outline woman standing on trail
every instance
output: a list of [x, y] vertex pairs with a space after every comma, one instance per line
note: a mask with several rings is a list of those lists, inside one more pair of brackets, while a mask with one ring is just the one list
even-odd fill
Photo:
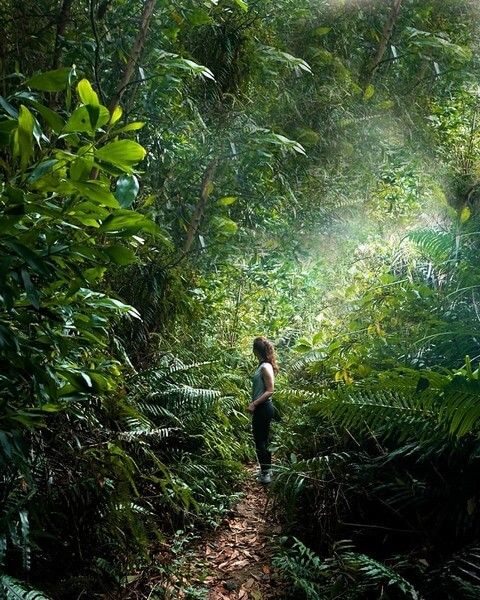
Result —
[[260, 465], [260, 482], [266, 484], [271, 482], [271, 453], [268, 448], [268, 442], [270, 427], [273, 416], [274, 410], [271, 398], [274, 390], [274, 379], [278, 369], [273, 346], [269, 340], [264, 337], [256, 337], [253, 342], [253, 353], [260, 363], [253, 376], [252, 400], [248, 407], [248, 411], [252, 413], [252, 428], [258, 461]]

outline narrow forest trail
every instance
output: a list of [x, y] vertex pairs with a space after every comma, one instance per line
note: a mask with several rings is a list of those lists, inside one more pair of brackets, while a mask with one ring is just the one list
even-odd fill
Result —
[[274, 538], [282, 531], [272, 511], [272, 501], [265, 487], [256, 481], [254, 468], [249, 468], [249, 476], [244, 485], [243, 496], [217, 530], [207, 535], [199, 545], [196, 555], [197, 563], [207, 576], [203, 578], [203, 585], [208, 589], [207, 600], [268, 600], [281, 597], [281, 590], [271, 563], [273, 552]]

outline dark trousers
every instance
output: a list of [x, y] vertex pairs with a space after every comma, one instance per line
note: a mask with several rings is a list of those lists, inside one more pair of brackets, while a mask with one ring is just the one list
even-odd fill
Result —
[[271, 464], [271, 453], [268, 448], [270, 425], [273, 417], [274, 409], [271, 401], [267, 401], [257, 407], [254, 412], [252, 418], [252, 428], [258, 461], [262, 472], [269, 471]]

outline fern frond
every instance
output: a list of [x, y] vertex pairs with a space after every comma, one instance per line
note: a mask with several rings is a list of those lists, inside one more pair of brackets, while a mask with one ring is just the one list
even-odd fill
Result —
[[480, 395], [480, 382], [476, 380], [467, 380], [464, 376], [457, 374], [447, 376], [433, 372], [408, 370], [398, 370], [382, 373], [378, 382], [364, 382], [361, 386], [345, 386], [323, 392], [316, 392], [300, 390], [283, 390], [279, 394], [281, 398], [297, 404], [307, 404], [307, 409], [310, 413], [332, 421], [342, 427], [364, 433], [381, 431], [386, 438], [391, 437], [404, 441], [413, 437], [417, 439], [430, 436], [434, 433], [460, 437], [480, 431], [480, 404], [477, 400]]
[[393, 569], [367, 555], [353, 552], [339, 554], [342, 565], [346, 571], [350, 571], [354, 574], [360, 575], [363, 585], [367, 588], [381, 587], [383, 585], [395, 587], [403, 593], [405, 598], [409, 598], [412, 600], [419, 600], [419, 595], [414, 586]]
[[452, 556], [438, 569], [432, 575], [433, 584], [439, 576], [444, 583], [458, 594], [465, 594], [465, 598], [476, 598], [480, 597], [480, 546], [473, 544], [464, 548]]
[[456, 243], [455, 233], [443, 231], [436, 231], [431, 228], [412, 231], [408, 234], [408, 238], [429, 258], [437, 265], [445, 263], [451, 256], [455, 249]]
[[291, 367], [291, 371], [294, 376], [304, 375], [306, 373], [319, 373], [323, 367], [323, 363], [326, 357], [326, 353], [315, 349], [304, 354], [298, 359], [294, 363]]
[[349, 430], [353, 430], [363, 433], [368, 433], [381, 431], [385, 437], [395, 437], [402, 440], [414, 435], [419, 436], [429, 428], [435, 427], [435, 412], [431, 409], [432, 398], [427, 393], [420, 397], [410, 396], [393, 390], [373, 389], [358, 390], [345, 387], [325, 394], [322, 399], [311, 405], [310, 410], [324, 418], [331, 419], [337, 424]]
[[5, 600], [52, 600], [42, 592], [33, 589], [25, 583], [18, 580], [5, 574], [0, 574], [0, 589], [5, 595], [1, 597]]
[[392, 568], [364, 554], [353, 552], [351, 543], [345, 540], [335, 545], [333, 557], [325, 558], [320, 557], [299, 540], [294, 538], [294, 542], [291, 549], [284, 551], [273, 559], [274, 565], [293, 586], [310, 600], [323, 600], [341, 597], [346, 597], [359, 600], [364, 598], [367, 592], [372, 590], [383, 591], [385, 587], [390, 587], [401, 593], [403, 598], [414, 600], [419, 600], [420, 596], [413, 585]]
[[143, 438], [155, 437], [158, 441], [169, 437], [171, 433], [179, 430], [172, 428], [157, 428], [155, 429], [136, 429], [136, 430], [120, 432], [118, 435], [118, 439], [130, 442], [136, 440]]
[[185, 364], [179, 359], [175, 357], [171, 357], [163, 361], [167, 364], [160, 364], [159, 366], [143, 371], [139, 372], [132, 376], [129, 380], [131, 382], [138, 380], [145, 380], [167, 382], [172, 375], [182, 373], [188, 373], [189, 371], [196, 370], [202, 367], [211, 365], [218, 361], [204, 361]]
[[150, 402], [138, 402], [137, 405], [139, 410], [143, 413], [152, 417], [166, 419], [167, 421], [175, 423], [178, 427], [182, 427], [182, 421], [171, 411], [162, 405]]
[[165, 399], [166, 405], [172, 412], [179, 409], [185, 410], [185, 409], [205, 407], [209, 405], [215, 400], [221, 397], [221, 392], [216, 390], [196, 388], [188, 386], [172, 386], [164, 390], [150, 393], [149, 399], [156, 400]]

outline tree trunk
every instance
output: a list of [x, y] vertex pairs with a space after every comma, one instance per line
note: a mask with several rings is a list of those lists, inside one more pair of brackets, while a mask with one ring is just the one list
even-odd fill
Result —
[[390, 40], [401, 9], [402, 0], [393, 0], [391, 12], [383, 28], [379, 45], [376, 53], [368, 68], [366, 84], [368, 85], [371, 81], [376, 70], [382, 61], [386, 51], [387, 45]]
[[52, 69], [57, 69], [58, 68], [61, 56], [61, 44], [60, 39], [64, 34], [69, 21], [70, 13], [71, 8], [74, 0], [63, 0], [57, 22], [54, 51], [52, 61]]
[[212, 190], [212, 183], [218, 164], [218, 160], [214, 159], [208, 165], [204, 174], [202, 181], [199, 201], [196, 206], [188, 230], [183, 249], [182, 256], [186, 255], [190, 251], [195, 235], [199, 228], [208, 199]]
[[146, 0], [143, 10], [139, 29], [136, 37], [122, 77], [118, 85], [115, 93], [111, 100], [109, 107], [111, 113], [120, 101], [125, 91], [131, 80], [135, 68], [138, 64], [146, 39], [150, 23], [156, 4], [156, 0]]

